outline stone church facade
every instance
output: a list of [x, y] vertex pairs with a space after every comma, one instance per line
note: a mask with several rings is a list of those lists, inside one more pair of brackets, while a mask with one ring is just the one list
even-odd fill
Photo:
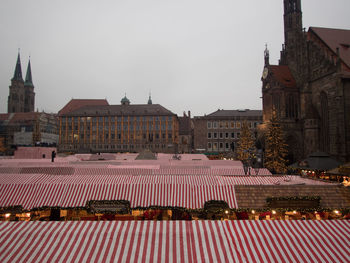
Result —
[[27, 68], [26, 76], [25, 80], [23, 80], [21, 67], [20, 54], [18, 54], [14, 75], [11, 80], [11, 84], [9, 88], [8, 105], [8, 113], [29, 112], [34, 112], [35, 95], [33, 81], [32, 82], [31, 65], [29, 60]]
[[270, 65], [269, 60], [269, 52], [267, 47], [264, 54], [265, 60], [262, 81], [263, 115], [263, 122], [262, 129], [265, 129], [273, 114], [277, 116], [284, 128], [286, 140], [289, 148], [289, 160], [293, 162], [305, 157], [312, 152], [320, 151], [328, 153], [333, 157], [342, 161], [350, 161], [350, 30], [311, 27], [306, 32], [302, 26], [301, 0], [284, 0], [284, 36], [285, 40], [278, 65]]

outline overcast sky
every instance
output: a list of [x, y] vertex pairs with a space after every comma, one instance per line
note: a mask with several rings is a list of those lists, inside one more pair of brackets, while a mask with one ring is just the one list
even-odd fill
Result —
[[[210, 113], [219, 109], [261, 109], [261, 75], [263, 67], [263, 52], [267, 42], [270, 52], [270, 63], [277, 65], [283, 39], [283, 0], [250, 0], [246, 1], [226, 0], [105, 0], [98, 1], [87, 0], [0, 0], [0, 112], [7, 113], [7, 102], [10, 80], [13, 76], [18, 51], [20, 47], [23, 77], [24, 79], [29, 56], [31, 56], [32, 75], [36, 93], [35, 108], [49, 112], [56, 112], [73, 98], [106, 98], [110, 104], [119, 104], [125, 92], [133, 104], [145, 104], [151, 91], [153, 103], [160, 104], [177, 114], [190, 110], [196, 116]], [[350, 21], [349, 16], [350, 0], [302, 0], [303, 26], [307, 28], [313, 26], [350, 29]]]

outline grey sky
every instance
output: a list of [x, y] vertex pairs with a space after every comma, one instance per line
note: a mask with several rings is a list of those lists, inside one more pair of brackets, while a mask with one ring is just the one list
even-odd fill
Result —
[[[125, 92], [133, 104], [145, 104], [151, 91], [153, 103], [159, 103], [175, 113], [180, 114], [184, 111], [191, 110], [193, 115], [207, 114], [219, 109], [236, 109], [240, 108], [261, 109], [261, 76], [265, 43], [269, 46], [271, 63], [277, 63], [283, 40], [283, 0], [252, 0], [248, 1], [220, 0], [118, 0], [99, 1], [85, 0], [49, 0], [0, 0], [0, 36], [1, 40], [0, 79], [0, 112], [7, 112], [8, 89], [14, 70], [17, 54], [17, 48], [21, 49], [22, 70], [24, 78], [29, 56], [31, 56], [32, 72], [36, 95], [35, 108], [49, 112], [57, 112], [72, 98], [107, 98], [110, 104], [119, 104]], [[315, 26], [350, 29], [350, 21], [349, 16], [350, 0], [302, 0], [304, 27]]]

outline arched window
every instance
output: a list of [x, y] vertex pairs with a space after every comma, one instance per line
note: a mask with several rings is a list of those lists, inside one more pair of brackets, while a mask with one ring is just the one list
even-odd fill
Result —
[[272, 102], [273, 104], [273, 114], [275, 114], [278, 119], [280, 116], [280, 94], [273, 94]]
[[324, 92], [323, 91], [320, 95], [321, 109], [321, 129], [320, 134], [321, 146], [321, 150], [328, 153], [329, 151], [329, 114], [328, 101], [327, 94]]
[[298, 110], [298, 102], [296, 96], [292, 94], [288, 94], [286, 98], [286, 105], [285, 112], [286, 118], [294, 119], [299, 117]]

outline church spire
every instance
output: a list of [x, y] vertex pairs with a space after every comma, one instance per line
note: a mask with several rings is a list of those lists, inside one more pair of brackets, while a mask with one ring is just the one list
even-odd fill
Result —
[[30, 59], [29, 57], [29, 61], [28, 63], [26, 75], [25, 82], [25, 86], [33, 86], [32, 77], [31, 70], [31, 66]]
[[17, 62], [16, 65], [14, 75], [12, 79], [13, 80], [17, 81], [21, 81], [23, 82], [22, 72], [21, 68], [20, 53], [18, 52]]
[[151, 105], [152, 104], [151, 93], [149, 95], [148, 103], [147, 104]]
[[266, 43], [265, 45], [264, 58], [265, 66], [268, 66], [269, 64], [269, 51]]

